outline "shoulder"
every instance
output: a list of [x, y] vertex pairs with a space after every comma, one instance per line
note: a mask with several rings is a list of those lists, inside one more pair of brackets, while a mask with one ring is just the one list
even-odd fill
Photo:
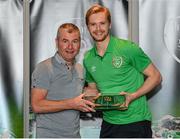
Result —
[[118, 44], [116, 46], [125, 48], [129, 49], [128, 48], [136, 47], [140, 46], [138, 44], [130, 40], [118, 38], [116, 37], [111, 38], [113, 39], [114, 43]]
[[95, 52], [94, 48], [95, 49], [94, 47], [92, 48], [85, 53], [84, 55], [83, 64], [85, 67], [90, 64], [93, 60], [94, 56], [94, 50]]
[[128, 52], [128, 54], [131, 50], [132, 52], [132, 49], [137, 49], [139, 45], [132, 41], [128, 40], [115, 37], [112, 37], [112, 42], [114, 43], [110, 43], [114, 45], [113, 46], [114, 51], [123, 52]]
[[39, 63], [38, 63], [36, 67], [46, 67], [51, 64], [52, 64], [52, 58], [47, 58], [49, 59], [44, 60]]
[[43, 61], [42, 61], [36, 65], [35, 70], [36, 71], [43, 72], [47, 72], [51, 70], [52, 68], [52, 58], [49, 58], [47, 59]]
[[84, 60], [85, 60], [90, 57], [91, 57], [91, 56], [94, 52], [95, 47], [94, 49], [94, 47], [89, 50], [85, 52], [84, 56]]

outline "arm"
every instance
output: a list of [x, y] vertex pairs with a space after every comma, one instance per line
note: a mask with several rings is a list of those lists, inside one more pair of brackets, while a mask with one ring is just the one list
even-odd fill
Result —
[[82, 90], [84, 90], [83, 94], [84, 93], [87, 95], [95, 95], [93, 96], [97, 95], [101, 95], [100, 94], [96, 86], [96, 83], [88, 83], [88, 87], [86, 87]]
[[47, 113], [56, 112], [60, 111], [67, 110], [71, 109], [78, 110], [85, 112], [94, 111], [93, 106], [94, 108], [94, 104], [92, 102], [82, 99], [83, 95], [83, 94], [80, 95], [74, 98], [67, 99], [61, 100], [47, 100], [46, 97], [48, 92], [46, 91], [48, 90], [37, 88], [33, 88], [31, 91], [31, 100], [32, 108], [35, 113]]
[[130, 94], [126, 92], [122, 92], [119, 94], [124, 95], [125, 95], [126, 99], [125, 106], [128, 107], [129, 103], [134, 100], [148, 93], [149, 92], [159, 84], [160, 84], [160, 83], [162, 80], [161, 74], [160, 73], [156, 67], [151, 63], [143, 72], [147, 77], [143, 85], [135, 92], [131, 94]]
[[92, 88], [97, 90], [96, 83], [88, 83], [88, 87]]
[[88, 83], [88, 87], [86, 87], [83, 89], [84, 99], [88, 100], [92, 102], [96, 102], [95, 101], [100, 95], [100, 94], [97, 88], [95, 83]]

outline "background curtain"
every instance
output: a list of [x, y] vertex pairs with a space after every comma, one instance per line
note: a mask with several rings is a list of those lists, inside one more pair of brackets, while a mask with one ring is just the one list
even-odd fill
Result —
[[163, 78], [162, 85], [151, 93], [149, 96], [149, 102], [151, 110], [153, 115], [154, 127], [154, 134], [157, 138], [158, 136], [168, 138], [166, 137], [180, 137], [180, 134], [178, 135], [180, 124], [180, 80], [180, 7], [180, 0], [139, 0], [139, 41], [140, 45], [148, 54], [151, 58], [160, 71]]
[[0, 0], [0, 138], [3, 137], [7, 138], [8, 137], [23, 137], [23, 8], [22, 1], [20, 0]]

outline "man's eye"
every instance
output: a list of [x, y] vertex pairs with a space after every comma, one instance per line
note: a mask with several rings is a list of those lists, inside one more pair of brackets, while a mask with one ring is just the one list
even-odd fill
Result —
[[67, 43], [68, 41], [67, 40], [63, 40], [63, 43]]
[[73, 43], [78, 43], [80, 41], [78, 40], [74, 40]]
[[79, 40], [74, 40], [72, 43], [76, 45], [79, 44]]
[[90, 26], [95, 26], [95, 23], [91, 23]]

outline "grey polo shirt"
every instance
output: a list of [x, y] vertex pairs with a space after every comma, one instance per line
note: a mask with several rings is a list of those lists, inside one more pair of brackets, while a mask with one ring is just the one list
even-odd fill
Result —
[[[81, 93], [84, 82], [82, 78], [81, 80], [75, 68], [69, 69], [68, 68], [64, 60], [56, 53], [53, 57], [46, 60], [38, 64], [35, 69], [32, 75], [32, 88], [42, 88], [47, 90], [48, 91], [47, 98], [49, 100], [61, 100], [75, 97], [79, 95]], [[79, 111], [73, 110], [66, 110], [58, 112], [42, 114], [37, 114], [36, 118], [37, 124], [37, 137], [42, 138], [40, 137], [47, 138], [71, 138], [75, 137], [79, 138], [80, 137], [79, 128], [80, 130]]]

